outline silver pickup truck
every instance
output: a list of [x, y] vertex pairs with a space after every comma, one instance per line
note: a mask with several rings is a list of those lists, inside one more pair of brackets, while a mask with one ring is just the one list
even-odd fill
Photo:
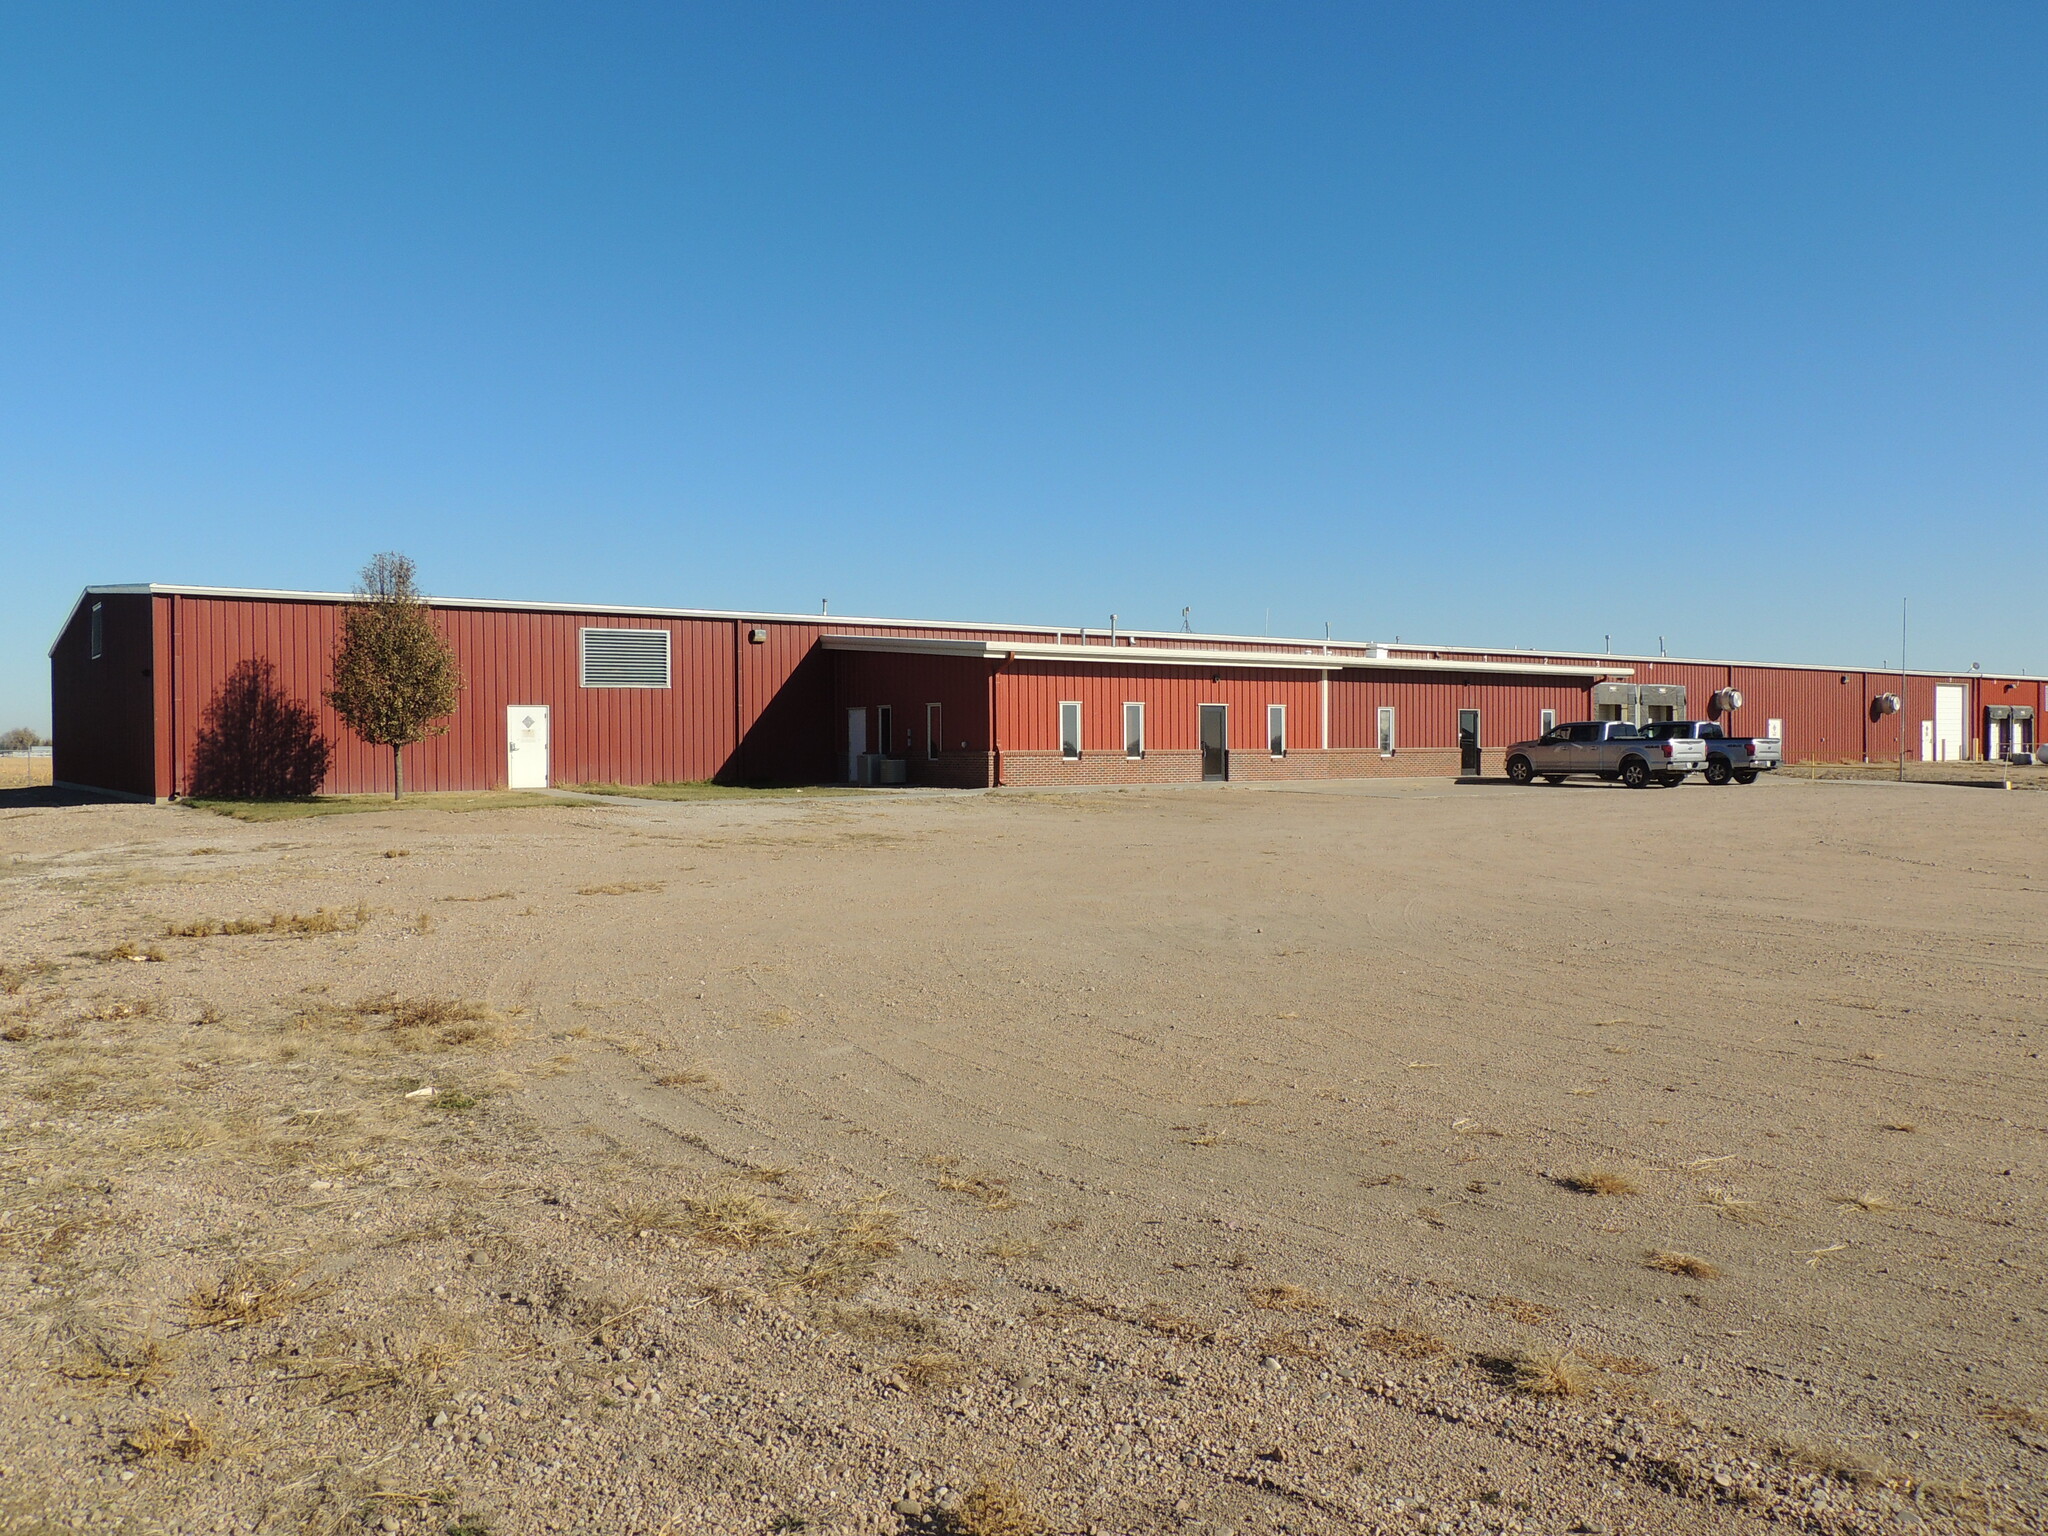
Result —
[[1754, 783], [1761, 772], [1776, 770], [1782, 762], [1782, 744], [1778, 737], [1732, 737], [1716, 722], [1675, 720], [1648, 724], [1643, 729], [1645, 736], [1655, 740], [1689, 738], [1699, 740], [1708, 752], [1703, 774], [1708, 784], [1723, 785], [1732, 782], [1745, 785]]
[[1575, 774], [1619, 781], [1631, 788], [1678, 785], [1687, 774], [1704, 768], [1707, 757], [1706, 743], [1695, 739], [1651, 739], [1635, 726], [1617, 720], [1560, 724], [1536, 740], [1508, 747], [1505, 770], [1514, 783], [1527, 785], [1539, 776], [1554, 785]]

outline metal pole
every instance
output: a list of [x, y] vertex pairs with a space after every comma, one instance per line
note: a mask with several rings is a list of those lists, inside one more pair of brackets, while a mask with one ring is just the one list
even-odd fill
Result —
[[1902, 597], [1900, 731], [1898, 781], [1902, 783], [1906, 781], [1906, 734], [1907, 722], [1910, 712], [1908, 704], [1906, 655], [1907, 633], [1908, 599]]

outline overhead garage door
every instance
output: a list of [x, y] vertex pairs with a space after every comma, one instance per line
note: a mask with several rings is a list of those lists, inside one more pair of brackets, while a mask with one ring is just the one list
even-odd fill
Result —
[[1935, 759], [1941, 761], [1959, 760], [1966, 755], [1967, 743], [1965, 732], [1965, 688], [1953, 685], [1939, 685], [1935, 687], [1934, 731]]

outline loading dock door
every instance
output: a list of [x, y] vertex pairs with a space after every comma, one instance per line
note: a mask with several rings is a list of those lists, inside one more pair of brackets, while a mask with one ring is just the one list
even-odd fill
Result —
[[1934, 729], [1936, 761], [1959, 761], [1966, 755], [1967, 745], [1965, 733], [1965, 688], [1957, 685], [1937, 685], [1935, 689]]
[[1201, 704], [1199, 710], [1202, 777], [1205, 781], [1225, 781], [1228, 777], [1227, 721], [1228, 707], [1222, 704]]

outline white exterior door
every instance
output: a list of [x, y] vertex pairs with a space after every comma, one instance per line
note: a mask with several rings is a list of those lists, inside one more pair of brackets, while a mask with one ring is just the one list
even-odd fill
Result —
[[1959, 760], [1966, 755], [1967, 745], [1965, 734], [1964, 687], [1951, 685], [1938, 685], [1935, 690], [1934, 727], [1936, 758], [1941, 761]]
[[549, 708], [541, 705], [515, 705], [507, 707], [507, 786], [514, 789], [548, 788], [550, 771]]
[[867, 751], [867, 708], [849, 708], [847, 712], [848, 722], [847, 734], [848, 750], [846, 783], [859, 783], [859, 760]]
[[1920, 748], [1921, 761], [1934, 761], [1935, 740], [1934, 721], [1921, 721], [1920, 726], [1921, 743]]

